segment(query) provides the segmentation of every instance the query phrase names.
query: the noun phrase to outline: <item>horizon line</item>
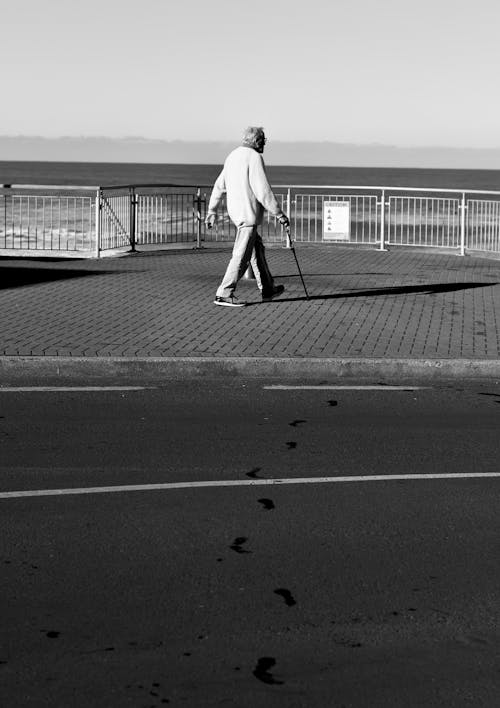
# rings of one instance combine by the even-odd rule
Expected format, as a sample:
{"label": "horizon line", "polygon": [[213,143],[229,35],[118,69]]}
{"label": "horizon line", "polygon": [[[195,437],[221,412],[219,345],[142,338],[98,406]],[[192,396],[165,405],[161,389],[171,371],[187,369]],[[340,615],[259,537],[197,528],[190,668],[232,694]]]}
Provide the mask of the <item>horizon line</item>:
{"label": "horizon line", "polygon": [[[15,140],[28,140],[61,141],[69,140],[88,141],[88,140],[118,142],[133,142],[195,145],[200,144],[213,145],[241,143],[241,139],[209,139],[199,138],[195,139],[177,138],[152,138],[141,136],[82,135],[69,135],[49,136],[37,134],[0,134],[0,139]],[[338,141],[327,139],[310,140],[306,139],[289,139],[285,140],[273,139],[271,144],[282,145],[330,145],[354,148],[379,148],[401,150],[428,150],[433,149],[455,151],[475,151],[486,152],[500,150],[500,145],[484,147],[449,145],[430,143],[419,145],[400,144],[379,142],[360,142]]]}

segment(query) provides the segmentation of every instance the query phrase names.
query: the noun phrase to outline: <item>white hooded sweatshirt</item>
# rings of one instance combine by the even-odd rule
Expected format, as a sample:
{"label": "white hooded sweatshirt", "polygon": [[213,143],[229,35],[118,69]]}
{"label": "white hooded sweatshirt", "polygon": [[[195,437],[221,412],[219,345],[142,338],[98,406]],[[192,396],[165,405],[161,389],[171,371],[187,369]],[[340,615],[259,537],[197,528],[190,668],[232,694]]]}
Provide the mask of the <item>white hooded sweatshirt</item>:
{"label": "white hooded sweatshirt", "polygon": [[262,154],[250,147],[240,146],[231,152],[226,159],[224,166],[214,185],[209,203],[208,214],[215,214],[225,192],[226,193],[227,209],[232,222],[237,226],[252,226],[262,224],[264,210],[269,211],[273,216],[280,218],[283,214],[267,178]]}

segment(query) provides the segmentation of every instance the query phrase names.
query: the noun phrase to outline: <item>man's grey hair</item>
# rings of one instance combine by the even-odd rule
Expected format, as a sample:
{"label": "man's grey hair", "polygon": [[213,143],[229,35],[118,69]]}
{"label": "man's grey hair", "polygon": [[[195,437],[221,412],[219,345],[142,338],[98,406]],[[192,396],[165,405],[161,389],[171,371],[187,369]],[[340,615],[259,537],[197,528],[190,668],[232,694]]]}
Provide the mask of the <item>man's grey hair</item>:
{"label": "man's grey hair", "polygon": [[243,136],[243,145],[256,149],[262,147],[265,139],[265,135],[263,127],[254,127],[252,126],[245,129]]}

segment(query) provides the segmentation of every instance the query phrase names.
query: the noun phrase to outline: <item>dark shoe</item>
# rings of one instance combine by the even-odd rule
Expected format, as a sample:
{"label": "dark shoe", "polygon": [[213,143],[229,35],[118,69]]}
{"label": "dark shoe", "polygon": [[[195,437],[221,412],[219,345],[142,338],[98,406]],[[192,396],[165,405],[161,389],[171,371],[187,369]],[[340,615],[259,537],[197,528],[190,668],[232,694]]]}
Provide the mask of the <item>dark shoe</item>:
{"label": "dark shoe", "polygon": [[283,285],[278,285],[269,290],[262,290],[262,301],[268,301],[280,295],[284,292],[285,288]]}
{"label": "dark shoe", "polygon": [[246,303],[239,301],[234,295],[229,297],[223,297],[215,296],[214,304],[222,306],[231,307],[244,307]]}

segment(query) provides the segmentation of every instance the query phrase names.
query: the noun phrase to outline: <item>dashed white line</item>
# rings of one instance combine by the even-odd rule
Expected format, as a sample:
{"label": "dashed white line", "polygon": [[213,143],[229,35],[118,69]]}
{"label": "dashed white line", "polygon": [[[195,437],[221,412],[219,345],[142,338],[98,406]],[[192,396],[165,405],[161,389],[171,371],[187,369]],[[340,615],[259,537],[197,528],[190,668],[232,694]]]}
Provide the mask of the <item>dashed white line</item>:
{"label": "dashed white line", "polygon": [[95,487],[51,489],[27,490],[0,492],[0,499],[72,495],[101,494],[148,491],[157,491],[183,489],[258,486],[305,484],[384,482],[419,480],[418,481],[487,478],[500,478],[500,472],[492,472],[488,473],[463,473],[409,474],[320,477],[302,478],[280,478],[236,480],[217,480],[130,485],[122,485]]}
{"label": "dashed white line", "polygon": [[30,387],[26,386],[16,387],[0,387],[0,393],[10,393],[55,392],[106,392],[115,391],[119,392],[128,391],[136,391],[149,389],[153,387],[141,386],[37,386]]}
{"label": "dashed white line", "polygon": [[392,391],[411,391],[427,389],[430,387],[424,386],[420,386],[384,385],[280,385],[267,385],[263,386],[263,389],[268,390],[354,390],[358,391],[369,390]]}

